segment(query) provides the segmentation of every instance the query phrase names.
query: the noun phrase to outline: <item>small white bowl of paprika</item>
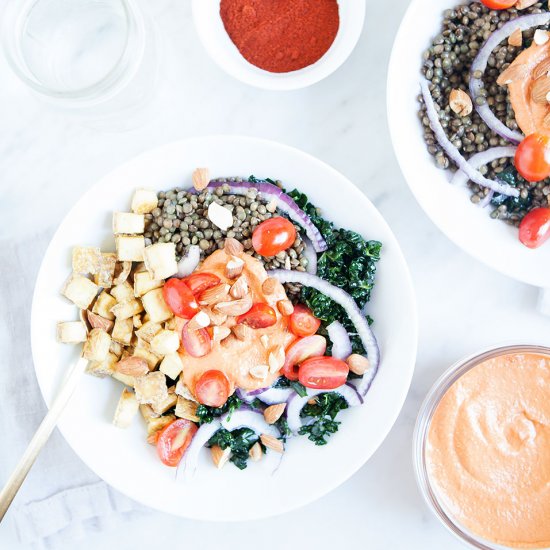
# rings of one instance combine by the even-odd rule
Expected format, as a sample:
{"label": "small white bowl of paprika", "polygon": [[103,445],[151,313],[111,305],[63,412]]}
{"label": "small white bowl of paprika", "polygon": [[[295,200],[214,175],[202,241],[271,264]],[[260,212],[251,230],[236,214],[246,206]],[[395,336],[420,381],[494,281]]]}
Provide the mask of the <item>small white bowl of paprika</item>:
{"label": "small white bowl of paprika", "polygon": [[330,75],[344,63],[354,49],[362,30],[365,16],[365,0],[193,0],[193,16],[196,29],[205,48],[214,61],[226,72],[242,82],[260,88],[272,90],[292,90],[306,87],[316,83]]}

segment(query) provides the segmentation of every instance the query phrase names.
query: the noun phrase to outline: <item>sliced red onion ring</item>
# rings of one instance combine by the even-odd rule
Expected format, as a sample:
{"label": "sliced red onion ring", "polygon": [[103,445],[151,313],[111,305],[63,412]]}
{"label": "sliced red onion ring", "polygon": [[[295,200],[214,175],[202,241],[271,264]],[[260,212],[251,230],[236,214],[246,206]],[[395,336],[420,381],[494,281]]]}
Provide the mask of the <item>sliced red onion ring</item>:
{"label": "sliced red onion ring", "polygon": [[353,386],[349,384],[344,384],[338,388],[331,390],[319,390],[307,389],[307,395],[302,397],[295,393],[289,398],[286,411],[288,426],[291,431],[296,434],[302,426],[302,420],[300,416],[301,411],[310,399],[318,395],[326,393],[336,393],[342,396],[351,408],[362,404],[363,400],[357,389]]}
{"label": "sliced red onion ring", "polygon": [[476,99],[484,86],[483,79],[474,77],[474,73],[478,71],[484,73],[487,67],[488,61],[495,48],[504,41],[518,29],[522,31],[535,27],[550,23],[550,13],[545,13],[535,14],[519,17],[508,22],[494,32],[480,49],[471,66],[469,87],[472,100],[477,111],[488,127],[504,138],[516,144],[522,141],[524,137],[522,133],[511,130],[505,124],[501,122],[491,110],[488,104],[477,105]]}
{"label": "sliced red onion ring", "polygon": [[[475,154],[468,159],[468,164],[474,169],[479,169],[480,167],[490,163],[497,159],[514,157],[517,148],[512,146],[507,146],[503,147],[495,147],[479,153]],[[468,175],[461,170],[457,170],[450,182],[454,185],[465,185],[469,180]]]}
{"label": "sliced red onion ring", "polygon": [[196,472],[199,455],[201,450],[215,433],[222,427],[219,420],[213,420],[211,423],[203,424],[197,431],[184,455],[182,460],[178,466],[176,475],[184,474],[186,476],[193,476]]}
{"label": "sliced red onion ring", "polygon": [[229,431],[232,431],[244,427],[252,429],[257,435],[266,434],[276,437],[281,436],[278,430],[275,426],[271,425],[266,422],[262,413],[254,410],[243,410],[241,409],[236,411],[222,415],[220,418],[222,427]]}
{"label": "sliced red onion ring", "polygon": [[371,366],[377,371],[380,360],[380,353],[376,338],[369,325],[365,317],[351,296],[343,290],[316,276],[306,273],[297,271],[277,270],[273,270],[268,273],[271,277],[277,278],[281,283],[295,283],[314,288],[333,300],[344,308],[349,318],[354,325],[368,356]]}
{"label": "sliced red onion ring", "polygon": [[289,398],[295,391],[291,388],[270,388],[257,396],[259,400],[268,405],[280,404],[286,402]]}
{"label": "sliced red onion ring", "polygon": [[428,82],[423,78],[420,84],[426,108],[427,115],[430,121],[432,129],[438,142],[455,164],[461,170],[475,183],[481,186],[486,187],[502,194],[515,197],[519,196],[519,191],[508,185],[486,178],[478,171],[473,168],[452,143],[447,136],[442,126],[431,94],[429,88]]}
{"label": "sliced red onion ring", "polygon": [[307,260],[306,272],[315,275],[317,272],[317,263],[318,259],[317,254],[310,240],[306,237],[304,240],[305,249],[304,247],[303,255]]}
{"label": "sliced red onion ring", "polygon": [[188,249],[186,254],[178,263],[178,271],[176,275],[177,278],[181,278],[186,277],[190,275],[194,272],[198,265],[200,261],[200,247],[196,245],[191,245]]}
{"label": "sliced red onion ring", "polygon": [[349,383],[353,385],[357,390],[360,395],[364,396],[367,394],[378,371],[379,365],[373,365],[371,364],[368,370],[364,374],[361,378],[351,380]]}
{"label": "sliced red onion ring", "polygon": [[332,355],[334,358],[344,360],[352,354],[352,345],[347,331],[343,325],[338,321],[333,321],[327,328],[328,335],[333,345],[332,348]]}
{"label": "sliced red onion ring", "polygon": [[214,189],[228,184],[231,188],[231,193],[245,196],[250,189],[257,189],[261,199],[267,202],[275,201],[277,208],[283,212],[294,222],[304,229],[307,235],[311,241],[316,252],[322,252],[327,250],[327,245],[320,232],[305,212],[301,210],[294,200],[277,186],[265,181],[247,182],[249,181],[233,182],[216,180],[212,180],[209,184],[209,188]]}
{"label": "sliced red onion ring", "polygon": [[484,208],[488,206],[493,198],[495,193],[493,190],[489,190],[489,191],[485,197],[478,203],[479,208]]}
{"label": "sliced red onion ring", "polygon": [[239,398],[243,401],[248,404],[252,403],[258,396],[260,394],[269,388],[264,388],[256,390],[249,392],[238,387],[235,392]]}

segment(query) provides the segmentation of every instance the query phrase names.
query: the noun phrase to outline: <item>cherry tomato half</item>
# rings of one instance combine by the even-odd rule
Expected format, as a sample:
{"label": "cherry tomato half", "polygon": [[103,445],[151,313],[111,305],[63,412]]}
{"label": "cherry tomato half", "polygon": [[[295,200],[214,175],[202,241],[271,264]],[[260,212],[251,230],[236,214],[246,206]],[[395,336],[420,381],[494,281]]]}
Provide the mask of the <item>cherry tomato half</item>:
{"label": "cherry tomato half", "polygon": [[535,208],[528,213],[523,219],[519,227],[519,239],[524,245],[530,248],[537,248],[540,246],[550,238],[550,208]]}
{"label": "cherry tomato half", "polygon": [[158,436],[156,445],[157,449],[157,453],[161,461],[166,465],[172,467],[176,467],[179,463],[198,429],[197,425],[186,419],[176,419],[161,430]]}
{"label": "cherry tomato half", "polygon": [[306,387],[317,389],[335,389],[342,385],[346,382],[349,371],[349,367],[344,361],[330,357],[322,356],[324,357],[314,357],[306,360],[300,365],[299,372],[299,382]]}
{"label": "cherry tomato half", "polygon": [[289,323],[289,327],[292,333],[300,337],[310,336],[316,333],[320,326],[321,321],[315,317],[311,311],[306,305],[299,304],[294,307],[294,311],[290,316]]}
{"label": "cherry tomato half", "polygon": [[200,403],[212,407],[220,407],[226,403],[230,393],[230,384],[228,379],[222,371],[216,370],[208,370],[201,375],[195,386],[195,393]]}
{"label": "cherry tomato half", "polygon": [[203,272],[199,272],[191,275],[183,279],[185,283],[189,288],[194,296],[197,297],[203,292],[221,283],[221,281],[219,277],[211,273]]}
{"label": "cherry tomato half", "polygon": [[182,280],[175,278],[170,278],[164,285],[162,290],[164,299],[167,305],[176,316],[188,319],[192,318],[199,310],[198,304],[190,289]]}
{"label": "cherry tomato half", "polygon": [[296,230],[294,225],[288,219],[281,217],[275,217],[266,220],[259,224],[254,230],[252,237],[252,244],[255,251],[262,256],[269,257],[273,256],[289,248],[294,242],[296,238]]}
{"label": "cherry tomato half", "polygon": [[194,330],[189,328],[189,323],[185,323],[182,329],[181,338],[183,347],[189,355],[196,358],[205,356],[211,351],[212,345],[212,340],[210,334],[207,329],[203,328]]}
{"label": "cherry tomato half", "polygon": [[262,302],[259,302],[254,304],[248,312],[237,317],[237,324],[245,324],[254,329],[266,328],[274,325],[277,321],[277,316],[274,309],[266,303]]}
{"label": "cherry tomato half", "polygon": [[318,356],[322,356],[326,350],[326,339],[320,335],[313,335],[297,340],[288,346],[285,353],[285,362],[281,371],[284,376],[290,380],[298,380],[299,364],[311,357]]}
{"label": "cherry tomato half", "polygon": [[518,0],[480,0],[484,5],[491,9],[498,10],[508,9],[516,4]]}
{"label": "cherry tomato half", "polygon": [[550,160],[550,135],[542,133],[535,133],[528,136],[518,145],[515,156],[515,166],[519,173],[529,182],[538,182],[550,176],[550,163],[547,161]]}

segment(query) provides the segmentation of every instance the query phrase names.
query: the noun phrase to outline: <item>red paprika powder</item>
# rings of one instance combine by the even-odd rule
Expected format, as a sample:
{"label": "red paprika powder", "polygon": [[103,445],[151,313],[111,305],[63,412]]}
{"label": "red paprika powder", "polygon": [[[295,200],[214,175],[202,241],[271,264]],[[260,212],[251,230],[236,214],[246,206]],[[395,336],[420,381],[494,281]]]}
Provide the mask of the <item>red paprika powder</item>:
{"label": "red paprika powder", "polygon": [[259,68],[276,73],[284,73],[299,70],[316,62],[324,55],[333,43],[339,28],[339,13],[337,0],[221,0],[220,13],[226,31],[245,59]]}

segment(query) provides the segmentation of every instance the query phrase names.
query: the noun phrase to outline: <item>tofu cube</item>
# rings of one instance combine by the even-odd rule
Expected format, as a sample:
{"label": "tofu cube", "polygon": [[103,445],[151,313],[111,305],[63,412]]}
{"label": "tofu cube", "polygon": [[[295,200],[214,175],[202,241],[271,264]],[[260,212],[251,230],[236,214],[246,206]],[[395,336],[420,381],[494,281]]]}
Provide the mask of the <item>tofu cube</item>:
{"label": "tofu cube", "polygon": [[114,320],[114,314],[110,311],[117,303],[115,298],[111,296],[108,292],[104,290],[99,296],[94,305],[92,312],[105,318],[109,320]]}
{"label": "tofu cube", "polygon": [[107,376],[111,376],[115,371],[115,365],[118,361],[118,357],[111,352],[109,352],[106,359],[102,362],[98,361],[91,361],[88,365],[86,369],[86,373],[102,378]]}
{"label": "tofu cube", "polygon": [[187,419],[193,422],[198,422],[199,418],[196,413],[198,407],[198,403],[187,399],[183,397],[178,396],[174,412],[177,417]]}
{"label": "tofu cube", "polygon": [[180,342],[178,334],[174,331],[166,330],[160,330],[153,338],[150,343],[152,352],[158,355],[163,356],[174,353],[180,348]]}
{"label": "tofu cube", "polygon": [[126,319],[116,319],[111,336],[113,340],[121,344],[126,345],[130,345],[132,339],[133,333],[133,318],[128,318]]}
{"label": "tofu cube", "polygon": [[173,353],[165,356],[160,365],[159,370],[167,376],[175,381],[183,369],[183,364],[181,359],[178,353]]}
{"label": "tofu cube", "polygon": [[115,240],[117,255],[117,259],[120,261],[143,261],[143,256],[145,245],[144,237],[141,235],[116,235]]}
{"label": "tofu cube", "polygon": [[83,274],[96,274],[100,265],[101,253],[100,249],[96,247],[74,247],[72,253],[72,269],[74,273]]}
{"label": "tofu cube", "polygon": [[120,358],[122,354],[124,349],[122,345],[112,339],[110,347],[110,352],[114,354],[117,358]]}
{"label": "tofu cube", "polygon": [[176,245],[173,243],[156,243],[145,248],[142,256],[148,271],[153,279],[157,280],[161,279],[165,279],[177,273],[178,269],[176,258]]}
{"label": "tofu cube", "polygon": [[160,324],[151,321],[147,321],[135,332],[138,337],[146,342],[150,343],[153,338],[162,328]]}
{"label": "tofu cube", "polygon": [[128,301],[134,299],[134,294],[132,286],[126,281],[124,283],[118,284],[111,288],[110,293],[119,303]]}
{"label": "tofu cube", "polygon": [[96,296],[99,289],[97,285],[89,279],[81,275],[75,274],[73,273],[65,285],[62,291],[62,294],[81,309],[87,309]]}
{"label": "tofu cube", "polygon": [[156,192],[152,190],[146,189],[137,189],[134,194],[132,200],[131,209],[134,213],[139,214],[146,214],[151,212],[156,208],[158,204],[158,200]]}
{"label": "tofu cube", "polygon": [[141,328],[143,324],[141,317],[141,315],[137,314],[135,315],[134,315],[132,319],[134,328],[137,329]]}
{"label": "tofu cube", "polygon": [[81,321],[74,321],[70,322],[58,322],[56,331],[57,341],[61,343],[78,343],[85,342],[87,338],[87,326]]}
{"label": "tofu cube", "polygon": [[182,376],[180,376],[176,385],[175,389],[175,393],[180,396],[192,401],[197,402],[197,401],[189,389],[184,382]]}
{"label": "tofu cube", "polygon": [[112,378],[121,382],[126,385],[130,387],[134,387],[135,383],[135,377],[121,373],[115,370],[111,375]]}
{"label": "tofu cube", "polygon": [[127,428],[131,423],[137,413],[139,408],[139,404],[134,393],[130,389],[124,388],[116,408],[113,421],[114,425],[120,428]]}
{"label": "tofu cube", "polygon": [[150,404],[153,408],[161,403],[168,398],[168,390],[165,377],[163,373],[156,371],[141,377],[136,377],[134,386],[137,400],[141,404]]}
{"label": "tofu cube", "polygon": [[143,311],[143,305],[138,301],[134,299],[128,301],[117,303],[111,310],[115,317],[120,320],[131,318],[135,315]]}
{"label": "tofu cube", "polygon": [[177,401],[178,397],[174,392],[174,388],[169,388],[168,393],[166,399],[152,405],[152,408],[155,413],[162,414],[172,408],[176,406]]}
{"label": "tofu cube", "polygon": [[83,347],[83,357],[91,361],[103,362],[107,359],[110,349],[111,338],[107,332],[101,329],[97,328],[91,330]]}
{"label": "tofu cube", "polygon": [[115,277],[113,281],[114,284],[117,285],[125,283],[130,275],[133,263],[130,261],[123,261],[121,262],[117,262],[115,268]]}
{"label": "tofu cube", "polygon": [[136,272],[134,275],[134,293],[135,297],[140,297],[142,296],[151,290],[162,287],[164,283],[162,280],[153,279],[148,271],[144,271],[142,272]]}
{"label": "tofu cube", "polygon": [[159,362],[161,358],[148,349],[143,347],[135,347],[133,355],[141,358],[146,361],[148,366],[151,371],[155,369]]}
{"label": "tofu cube", "polygon": [[113,217],[113,234],[144,234],[144,215],[142,214],[118,212],[114,212]]}
{"label": "tofu cube", "polygon": [[168,307],[164,299],[161,287],[148,292],[142,298],[142,303],[145,310],[149,316],[150,320],[156,323],[160,323],[169,319],[174,315]]}
{"label": "tofu cube", "polygon": [[147,430],[148,436],[147,441],[154,445],[156,444],[157,434],[159,431],[172,422],[177,418],[173,415],[168,415],[164,416],[161,416],[154,418],[147,422]]}
{"label": "tofu cube", "polygon": [[157,418],[161,415],[156,413],[155,413],[150,405],[144,404],[140,404],[139,406],[139,410],[143,418],[147,423],[153,419]]}
{"label": "tofu cube", "polygon": [[116,254],[112,253],[102,253],[100,257],[98,270],[94,276],[94,282],[99,286],[103,288],[109,288],[112,286],[114,277],[116,262]]}

